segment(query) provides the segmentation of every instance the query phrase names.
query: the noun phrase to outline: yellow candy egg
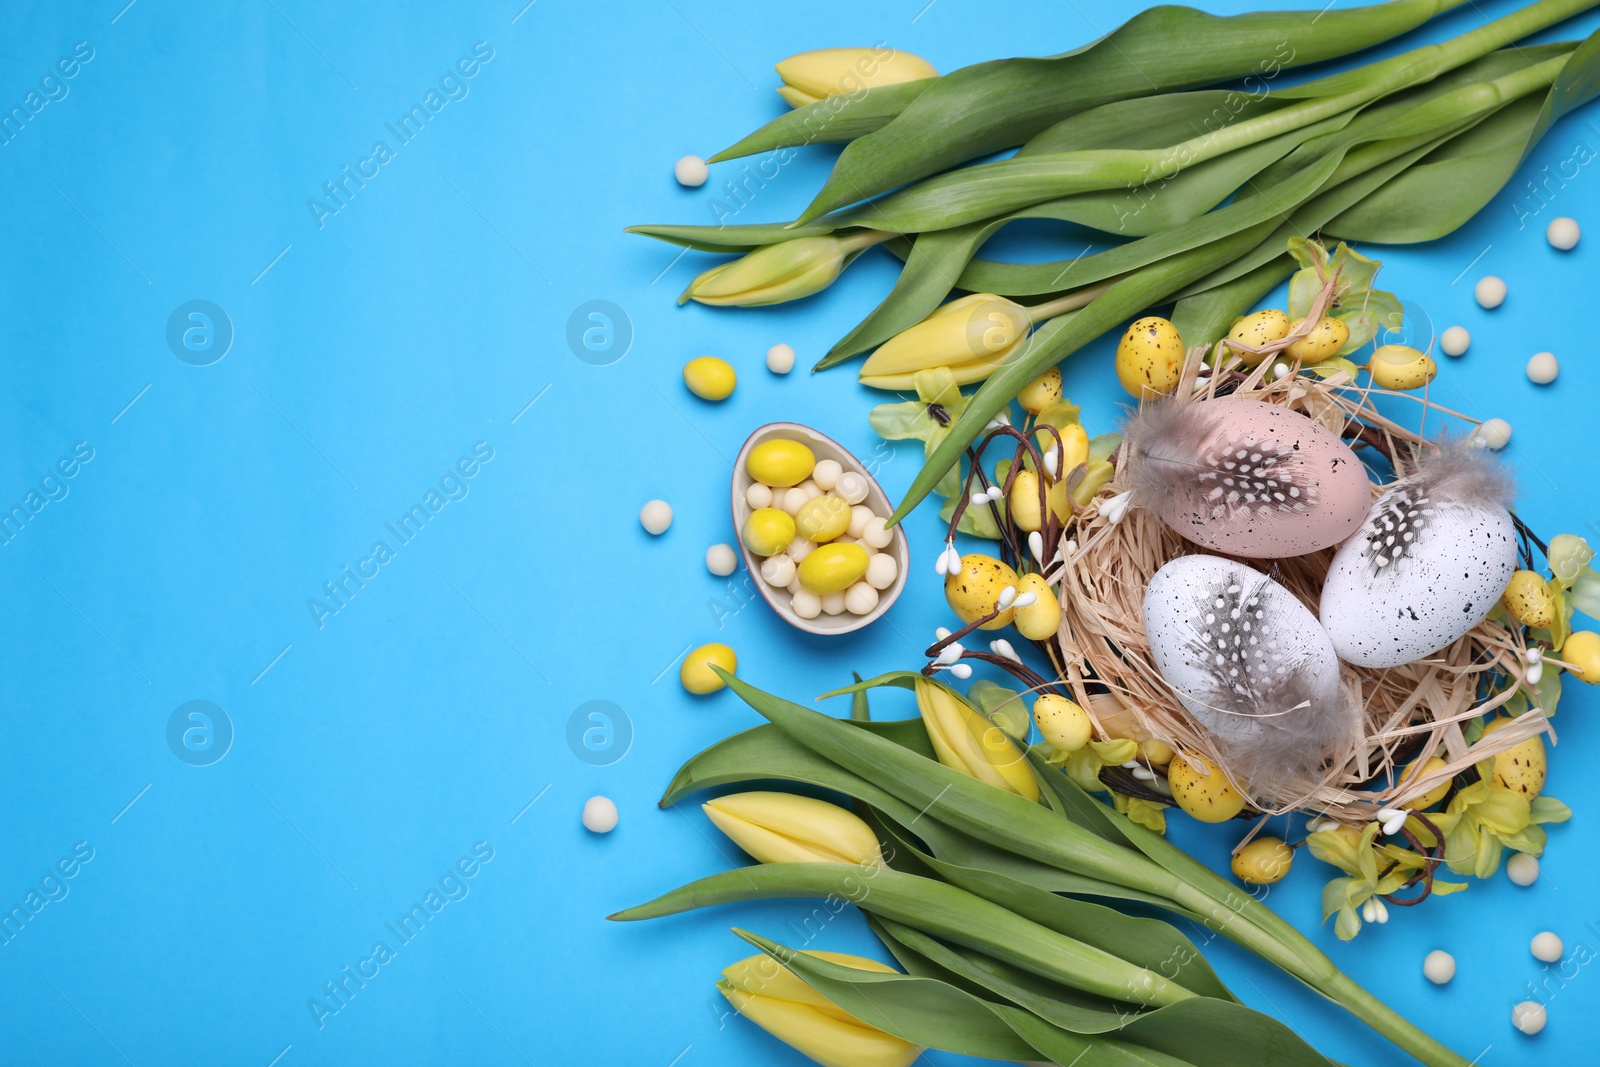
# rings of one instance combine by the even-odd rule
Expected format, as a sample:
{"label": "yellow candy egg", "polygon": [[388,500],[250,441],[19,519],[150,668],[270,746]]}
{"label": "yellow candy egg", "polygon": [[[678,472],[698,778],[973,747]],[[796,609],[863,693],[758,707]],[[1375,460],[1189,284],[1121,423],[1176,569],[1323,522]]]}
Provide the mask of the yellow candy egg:
{"label": "yellow candy egg", "polygon": [[1030,640],[1040,641],[1053,636],[1058,630],[1061,620],[1061,610],[1059,602],[1050,585],[1038,573],[1029,573],[1022,576],[1017,585],[1018,597],[1031,592],[1036,596],[1033,603],[1013,609],[1013,624],[1019,633]]}
{"label": "yellow candy egg", "polygon": [[[1015,571],[1001,560],[982,554],[969,554],[962,557],[959,573],[946,577],[944,590],[947,601],[954,612],[964,623],[971,623],[988,614],[996,608],[1000,594],[1005,587],[1018,588],[1019,580]],[[999,629],[1011,623],[1014,609],[1009,608],[980,628],[986,630]]]}
{"label": "yellow candy egg", "polygon": [[832,494],[825,494],[811,499],[801,506],[794,519],[794,526],[800,536],[819,544],[833,540],[845,534],[852,520],[852,507],[841,498]]}
{"label": "yellow candy egg", "polygon": [[746,520],[741,531],[741,542],[754,554],[765,557],[775,555],[789,546],[796,536],[796,522],[785,511],[769,507],[755,510]]}
{"label": "yellow candy egg", "polygon": [[1382,388],[1397,390],[1409,390],[1423,387],[1433,380],[1437,372],[1437,366],[1433,360],[1417,349],[1402,345],[1385,345],[1376,349],[1369,361],[1368,366],[1374,384]]}
{"label": "yellow candy egg", "polygon": [[1175,800],[1181,809],[1199,821],[1218,824],[1234,817],[1244,809],[1245,799],[1214,764],[1196,753],[1185,753],[1172,760],[1168,772],[1168,780]]}
{"label": "yellow candy egg", "polygon": [[1140,754],[1145,761],[1156,766],[1167,766],[1176,755],[1175,751],[1165,742],[1155,739],[1147,739],[1140,743]]}
{"label": "yellow candy egg", "polygon": [[[1307,335],[1291,344],[1284,352],[1289,359],[1299,360],[1307,364],[1319,362],[1334,357],[1349,340],[1349,329],[1340,319],[1324,316],[1313,325]],[[1298,332],[1304,319],[1294,321],[1288,333]]]}
{"label": "yellow candy egg", "polygon": [[[1530,799],[1537,797],[1545,784],[1548,768],[1547,755],[1541,735],[1534,735],[1493,756],[1493,784],[1524,794]],[[1503,717],[1496,717],[1486,724],[1483,736],[1488,737],[1513,720]]]}
{"label": "yellow candy egg", "polygon": [[1024,410],[1037,415],[1051,404],[1061,400],[1063,393],[1063,382],[1059,367],[1052,367],[1024,387],[1017,398]]}
{"label": "yellow candy egg", "polygon": [[[1402,778],[1402,785],[1409,781],[1413,782],[1432,774],[1446,766],[1446,760],[1436,756],[1432,756],[1425,759],[1419,758],[1411,763]],[[1403,801],[1406,807],[1421,810],[1429,808],[1441,801],[1452,785],[1448,779],[1421,795],[1408,798]]]}
{"label": "yellow candy egg", "polygon": [[1118,378],[1124,389],[1133,396],[1142,398],[1148,395],[1164,395],[1172,392],[1178,383],[1185,355],[1183,342],[1176,327],[1170,321],[1160,317],[1148,316],[1134,321],[1120,340],[1116,352],[1115,367]]}
{"label": "yellow candy egg", "polygon": [[712,670],[713,665],[729,673],[735,673],[737,664],[736,654],[729,646],[713,643],[696,648],[685,657],[680,667],[680,680],[684,689],[693,694],[704,695],[724,688],[726,683]]}
{"label": "yellow candy egg", "polygon": [[774,439],[755,445],[747,455],[746,468],[751,477],[765,485],[776,488],[796,486],[810,475],[816,464],[815,456],[811,449],[796,440]]}
{"label": "yellow candy egg", "polygon": [[711,356],[702,356],[689,361],[683,368],[683,378],[688,389],[696,395],[710,401],[720,401],[727,398],[734,390],[736,383],[736,371],[727,361]]}
{"label": "yellow candy egg", "polygon": [[862,545],[851,543],[832,543],[822,545],[805,557],[798,567],[797,576],[802,588],[819,596],[841,593],[864,576],[870,560],[870,553]]}
{"label": "yellow candy egg", "polygon": [[1569,636],[1558,654],[1560,659],[1572,665],[1570,676],[1588,684],[1600,684],[1600,634],[1589,631],[1576,631]]}
{"label": "yellow candy egg", "polygon": [[[1279,309],[1264,309],[1252,313],[1237,320],[1227,336],[1231,339],[1257,348],[1282,339],[1289,334],[1291,325],[1288,315]],[[1232,350],[1247,366],[1253,366],[1265,359],[1266,355],[1244,351]]]}
{"label": "yellow candy egg", "polygon": [[1032,709],[1035,722],[1046,741],[1053,747],[1062,752],[1074,752],[1084,747],[1093,736],[1093,724],[1086,711],[1075,702],[1063,696],[1046,693],[1037,698]]}
{"label": "yellow candy egg", "polygon": [[1236,877],[1248,884],[1266,885],[1278,882],[1288,873],[1293,861],[1293,850],[1280,838],[1260,835],[1234,853],[1230,861],[1230,867]]}
{"label": "yellow candy egg", "polygon": [[1516,571],[1512,576],[1501,598],[1506,610],[1520,623],[1535,630],[1549,627],[1555,620],[1556,604],[1548,584],[1543,577],[1536,572],[1524,569]]}

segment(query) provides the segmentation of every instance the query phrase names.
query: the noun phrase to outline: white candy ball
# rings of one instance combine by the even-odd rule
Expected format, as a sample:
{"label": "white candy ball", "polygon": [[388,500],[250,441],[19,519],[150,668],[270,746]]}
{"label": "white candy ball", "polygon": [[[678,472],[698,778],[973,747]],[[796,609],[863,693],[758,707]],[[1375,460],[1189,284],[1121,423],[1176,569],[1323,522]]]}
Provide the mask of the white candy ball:
{"label": "white candy ball", "polygon": [[822,612],[822,601],[817,595],[801,588],[792,594],[791,607],[797,616],[803,619],[809,620],[817,618]]}
{"label": "white candy ball", "polygon": [[1512,1021],[1515,1028],[1527,1035],[1537,1034],[1545,1027],[1547,1020],[1547,1013],[1544,1006],[1534,1001],[1525,1001],[1514,1006],[1512,1010]]}
{"label": "white candy ball", "polygon": [[813,470],[811,480],[824,491],[832,491],[836,486],[843,472],[842,466],[836,461],[831,459],[824,459],[817,462]]}
{"label": "white candy ball", "polygon": [[753,482],[746,490],[746,501],[753,510],[773,506],[774,494],[771,488],[759,482]]}
{"label": "white candy ball", "polygon": [[841,474],[834,489],[846,502],[855,505],[865,500],[868,494],[868,484],[866,478],[857,472],[852,471]]}
{"label": "white candy ball", "polygon": [[846,610],[855,615],[866,615],[875,609],[879,602],[878,590],[864,580],[855,583],[844,592],[844,603]]}
{"label": "white candy ball", "polygon": [[780,343],[769,348],[766,355],[766,363],[769,370],[776,374],[787,374],[793,369],[795,362],[795,353],[793,348],[785,343]]}
{"label": "white candy ball", "polygon": [[593,796],[586,801],[582,810],[581,820],[584,827],[595,833],[608,833],[616,827],[619,819],[618,810],[613,801],[604,796]]}
{"label": "white candy ball", "polygon": [[706,565],[709,571],[714,575],[726,577],[734,573],[738,565],[738,558],[734,549],[729,544],[716,544],[707,549],[706,556]]}
{"label": "white candy ball", "polygon": [[1546,931],[1538,934],[1530,941],[1530,953],[1537,959],[1543,962],[1550,963],[1558,962],[1565,954],[1564,945],[1561,938],[1552,932]]}
{"label": "white candy ball", "polygon": [[1433,950],[1426,956],[1423,965],[1423,973],[1430,982],[1440,985],[1445,984],[1452,980],[1456,972],[1456,961],[1451,954],[1442,950]]}
{"label": "white candy ball", "polygon": [[797,487],[804,492],[806,501],[812,499],[823,494],[824,490],[814,479],[807,479]]}
{"label": "white candy ball", "polygon": [[774,506],[778,507],[792,517],[796,516],[800,508],[810,498],[802,487],[797,486],[774,493]]}
{"label": "white candy ball", "polygon": [[688,155],[679,159],[674,166],[674,173],[677,181],[682,185],[688,187],[700,187],[707,181],[709,171],[705,160],[700,157],[692,155]]}
{"label": "white candy ball", "polygon": [[865,505],[857,503],[851,509],[851,518],[847,532],[847,536],[858,540],[862,538],[867,525],[873,518],[877,517],[873,511]]}
{"label": "white candy ball", "polygon": [[1559,371],[1559,365],[1555,356],[1549,352],[1539,352],[1530,358],[1526,367],[1527,376],[1534,384],[1545,385],[1551,383],[1557,378]]}
{"label": "white candy ball", "polygon": [[1476,301],[1485,309],[1495,309],[1503,303],[1507,294],[1507,285],[1500,277],[1490,275],[1478,280],[1474,292]]}
{"label": "white candy ball", "polygon": [[1515,853],[1506,863],[1506,870],[1508,878],[1516,885],[1526,887],[1536,882],[1540,874],[1540,861],[1537,857],[1523,853]]}
{"label": "white candy ball", "polygon": [[646,531],[653,535],[659,535],[663,533],[670,527],[673,517],[672,507],[664,501],[658,499],[647,502],[639,512],[639,520]]}
{"label": "white candy ball", "polygon": [[860,540],[867,545],[875,549],[885,549],[893,539],[893,534],[886,526],[886,521],[883,517],[874,515],[864,526]]}
{"label": "white candy ball", "polygon": [[1469,331],[1464,327],[1458,325],[1449,327],[1443,331],[1440,337],[1440,348],[1447,356],[1458,357],[1464,354],[1469,348],[1471,339]]}
{"label": "white candy ball", "polygon": [[836,616],[844,613],[846,609],[844,592],[839,592],[821,596],[821,607],[823,612],[830,616]]}
{"label": "white candy ball", "polygon": [[1580,227],[1576,220],[1569,217],[1558,217],[1551,222],[1547,228],[1547,239],[1550,245],[1558,250],[1567,251],[1576,246],[1580,237]]}
{"label": "white candy ball", "polygon": [[797,569],[794,560],[786,553],[779,553],[764,560],[760,566],[761,576],[767,583],[775,587],[786,588],[797,580],[796,575]]}
{"label": "white candy ball", "polygon": [[797,566],[817,547],[815,543],[797,535],[784,552]]}
{"label": "white candy ball", "polygon": [[869,557],[869,563],[864,578],[867,583],[879,591],[888,589],[895,581],[898,575],[898,563],[892,555],[879,552]]}
{"label": "white candy ball", "polygon": [[1493,418],[1484,422],[1474,430],[1470,436],[1474,440],[1479,442],[1485,447],[1495,450],[1504,449],[1512,437],[1512,427],[1505,419]]}

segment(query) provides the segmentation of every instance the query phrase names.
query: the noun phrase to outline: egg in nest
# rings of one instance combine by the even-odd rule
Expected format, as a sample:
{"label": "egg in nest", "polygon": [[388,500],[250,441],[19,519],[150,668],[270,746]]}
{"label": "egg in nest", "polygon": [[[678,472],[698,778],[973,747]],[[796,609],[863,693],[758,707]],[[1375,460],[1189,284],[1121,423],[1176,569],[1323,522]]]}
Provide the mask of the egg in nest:
{"label": "egg in nest", "polygon": [[1360,707],[1344,684],[1334,646],[1315,616],[1284,585],[1240,562],[1200,553],[1173,559],[1160,568],[1148,582],[1142,603],[1146,636],[1159,673],[1191,716],[1214,737],[1225,762],[1251,793],[1283,797],[1315,785],[1324,766],[1341,764],[1360,736]]}
{"label": "egg in nest", "polygon": [[1390,487],[1372,507],[1358,534],[1341,546],[1330,566],[1321,595],[1320,618],[1342,660],[1362,667],[1387,668],[1414,661],[1449,646],[1479,624],[1499,600],[1517,567],[1516,529],[1508,508],[1514,496],[1514,482],[1490,453],[1465,442],[1446,442],[1422,458],[1415,473]]}
{"label": "egg in nest", "polygon": [[1288,558],[1330,547],[1350,536],[1360,525],[1370,500],[1370,485],[1360,460],[1338,436],[1293,409],[1247,398],[1230,396],[1195,402],[1166,401],[1146,406],[1125,428],[1133,503],[1154,510],[1173,530],[1202,547],[1246,558]]}

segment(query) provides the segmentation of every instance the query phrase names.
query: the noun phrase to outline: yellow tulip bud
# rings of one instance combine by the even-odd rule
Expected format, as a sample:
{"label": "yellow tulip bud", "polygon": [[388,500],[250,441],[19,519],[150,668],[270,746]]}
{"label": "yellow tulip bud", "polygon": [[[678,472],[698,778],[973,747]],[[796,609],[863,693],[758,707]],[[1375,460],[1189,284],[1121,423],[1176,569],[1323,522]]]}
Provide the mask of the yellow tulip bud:
{"label": "yellow tulip bud", "polygon": [[[770,956],[756,954],[726,968],[717,987],[739,1014],[824,1067],[909,1067],[925,1049],[876,1029],[844,1011]],[[895,973],[893,969],[868,958],[832,952],[807,952],[812,957],[872,973]]]}
{"label": "yellow tulip bud", "polygon": [[679,304],[692,300],[714,306],[763,306],[799,299],[829,287],[850,261],[864,249],[894,235],[870,230],[844,236],[835,234],[796,238],[757,248],[736,260],[716,266],[698,275],[679,297]]}
{"label": "yellow tulip bud", "polygon": [[859,90],[938,76],[937,70],[922,57],[880,46],[872,48],[837,48],[808,51],[790,57],[777,64],[775,69],[784,83],[777,91],[782,98],[793,107],[805,106],[827,97],[852,94]]}
{"label": "yellow tulip bud", "polygon": [[883,343],[862,365],[859,376],[864,385],[889,389],[897,386],[882,384],[922,370],[949,366],[961,385],[987,377],[1027,340],[1030,322],[1026,309],[1016,302],[990,294],[973,294],[942,305],[922,321]]}
{"label": "yellow tulip bud", "polygon": [[918,707],[938,759],[946,766],[1035,802],[1040,798],[1039,785],[1024,754],[1003,730],[991,723],[953,692],[938,683],[919,677],[914,685]]}
{"label": "yellow tulip bud", "polygon": [[701,806],[714,825],[755,859],[763,863],[820,862],[879,866],[883,863],[877,836],[861,818],[839,806],[816,799],[783,792],[753,791],[722,796]]}

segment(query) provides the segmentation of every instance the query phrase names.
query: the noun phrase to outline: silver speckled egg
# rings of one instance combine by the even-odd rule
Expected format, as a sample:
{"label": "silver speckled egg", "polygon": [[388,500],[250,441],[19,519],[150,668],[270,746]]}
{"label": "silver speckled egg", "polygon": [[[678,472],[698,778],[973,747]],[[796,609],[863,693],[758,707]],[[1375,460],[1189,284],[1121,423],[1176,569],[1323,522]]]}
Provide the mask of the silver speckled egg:
{"label": "silver speckled egg", "polygon": [[1481,622],[1499,599],[1517,566],[1517,547],[1515,527],[1506,508],[1512,491],[1509,479],[1482,450],[1455,445],[1407,479],[1394,485],[1373,505],[1360,531],[1337,551],[1326,576],[1320,602],[1320,618],[1342,660],[1362,667],[1388,668],[1420,659],[1451,645]]}

